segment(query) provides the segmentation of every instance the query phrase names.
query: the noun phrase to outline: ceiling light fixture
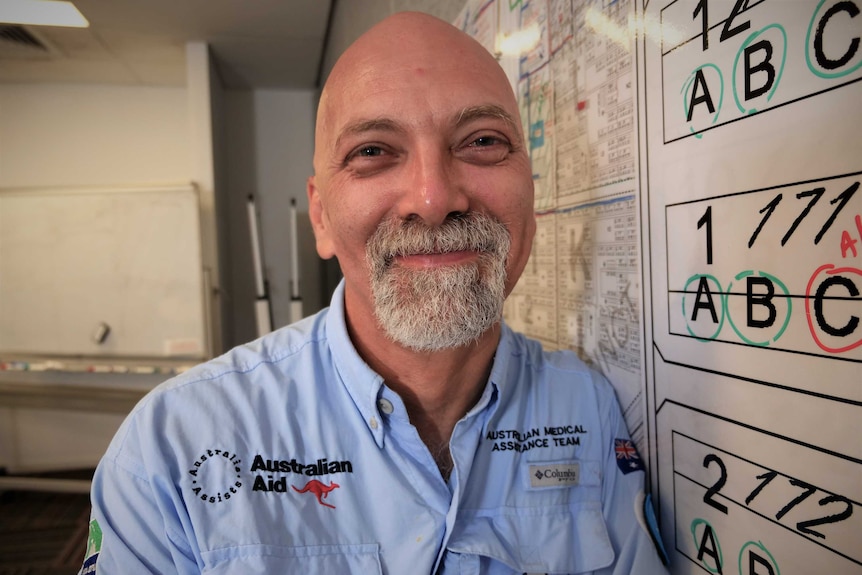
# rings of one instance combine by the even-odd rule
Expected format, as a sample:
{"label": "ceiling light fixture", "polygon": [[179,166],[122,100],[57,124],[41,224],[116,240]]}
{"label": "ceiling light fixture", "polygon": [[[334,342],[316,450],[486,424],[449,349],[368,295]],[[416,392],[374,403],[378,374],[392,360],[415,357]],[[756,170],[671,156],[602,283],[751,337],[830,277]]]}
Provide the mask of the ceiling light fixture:
{"label": "ceiling light fixture", "polygon": [[88,27],[89,23],[86,19],[71,2],[54,0],[3,0],[0,4],[0,22],[5,23],[70,27]]}

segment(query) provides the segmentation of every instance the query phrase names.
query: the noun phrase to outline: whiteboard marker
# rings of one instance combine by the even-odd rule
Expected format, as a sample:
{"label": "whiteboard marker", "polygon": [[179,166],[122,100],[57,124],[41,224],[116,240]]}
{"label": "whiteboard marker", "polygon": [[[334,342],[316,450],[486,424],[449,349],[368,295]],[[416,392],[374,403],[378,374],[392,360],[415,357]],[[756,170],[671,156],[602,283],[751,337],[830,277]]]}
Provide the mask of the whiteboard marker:
{"label": "whiteboard marker", "polygon": [[155,368],[148,366],[136,366],[132,368],[132,372],[136,374],[151,374],[155,373]]}

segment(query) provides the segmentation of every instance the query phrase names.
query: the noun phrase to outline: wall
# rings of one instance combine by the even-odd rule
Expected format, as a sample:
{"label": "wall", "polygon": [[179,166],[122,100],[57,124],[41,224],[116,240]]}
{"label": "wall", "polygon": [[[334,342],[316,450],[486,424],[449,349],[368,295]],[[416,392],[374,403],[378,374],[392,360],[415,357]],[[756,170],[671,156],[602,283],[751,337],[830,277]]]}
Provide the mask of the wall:
{"label": "wall", "polygon": [[[287,325],[289,321],[291,266],[291,242],[289,234],[290,200],[296,200],[300,225],[307,219],[306,178],[312,173],[313,131],[316,96],[312,90],[230,90],[225,93],[225,128],[229,223],[233,269],[231,296],[235,303],[234,330],[237,343],[254,339],[256,334],[253,306],[255,299],[247,206],[247,197],[254,194],[258,214],[265,271],[269,286],[269,294],[274,328]],[[297,242],[300,259],[301,292],[305,314],[311,314],[329,302],[317,290],[320,263],[314,248],[313,236],[307,228],[300,231]]]}
{"label": "wall", "polygon": [[[257,195],[264,257],[269,279],[274,328],[289,323],[291,256],[288,229],[290,198],[295,198],[299,209],[302,291],[305,314],[312,313],[329,301],[316,290],[320,263],[307,221],[306,177],[311,174],[315,96],[314,91],[224,91],[206,45],[189,45],[189,88],[153,88],[73,85],[0,85],[0,187],[125,185],[193,181],[199,184],[202,201],[202,220],[211,219],[207,240],[219,247],[205,256],[213,271],[222,326],[218,334],[223,349],[257,338],[253,307],[255,299],[246,203],[249,192]],[[0,465],[13,470],[94,465],[123,416],[119,415],[22,409],[0,409]],[[69,428],[87,441],[67,444]]]}
{"label": "wall", "polygon": [[189,164],[188,112],[185,90],[176,88],[137,88],[113,86],[55,85],[0,85],[0,187],[108,185],[189,182]]}
{"label": "wall", "polygon": [[[155,88],[71,85],[0,85],[0,187],[141,185],[190,181],[190,147],[187,91],[182,88]],[[6,466],[10,471],[19,470],[94,465],[124,416],[79,411],[65,412],[48,410],[0,408],[0,467]],[[70,430],[74,430],[74,439],[70,439]]]}
{"label": "wall", "polygon": [[223,208],[220,204],[225,192],[222,185],[223,173],[217,162],[223,146],[221,123],[217,121],[222,101],[222,91],[219,77],[207,45],[200,42],[193,42],[186,45],[187,85],[189,118],[189,143],[191,180],[195,182],[199,191],[204,289],[210,297],[210,304],[207,315],[209,319],[210,353],[217,356],[227,348],[230,337],[227,331],[231,324],[229,302],[221,288],[230,269],[229,260],[224,252],[218,251],[223,247],[229,232],[219,225]]}
{"label": "wall", "polygon": [[210,56],[208,64],[209,68],[211,141],[216,212],[216,246],[218,257],[218,269],[220,290],[218,315],[221,328],[221,348],[227,350],[241,342],[236,339],[234,320],[239,302],[232,299],[230,289],[234,273],[231,246],[233,240],[229,212],[230,190],[227,185],[228,168],[227,164],[228,152],[227,148],[225,90],[214,59]]}

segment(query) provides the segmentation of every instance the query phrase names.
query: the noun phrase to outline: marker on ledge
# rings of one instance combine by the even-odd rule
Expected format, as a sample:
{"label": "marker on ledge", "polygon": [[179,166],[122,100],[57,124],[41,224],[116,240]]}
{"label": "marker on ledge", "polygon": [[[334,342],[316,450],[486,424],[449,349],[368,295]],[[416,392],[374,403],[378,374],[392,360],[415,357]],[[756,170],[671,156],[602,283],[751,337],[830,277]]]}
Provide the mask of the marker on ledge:
{"label": "marker on ledge", "polygon": [[110,326],[104,322],[100,322],[97,326],[92,335],[92,339],[96,344],[100,345],[104,343],[109,335],[111,330]]}

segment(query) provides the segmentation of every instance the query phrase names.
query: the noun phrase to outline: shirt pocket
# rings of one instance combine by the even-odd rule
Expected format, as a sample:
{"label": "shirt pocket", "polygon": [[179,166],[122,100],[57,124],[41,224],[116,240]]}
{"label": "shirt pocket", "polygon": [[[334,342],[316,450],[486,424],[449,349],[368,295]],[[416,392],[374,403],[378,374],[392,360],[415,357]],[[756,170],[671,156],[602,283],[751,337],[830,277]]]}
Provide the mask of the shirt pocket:
{"label": "shirt pocket", "polygon": [[345,574],[382,574],[378,544],[321,545],[294,547],[254,544],[208,551],[202,554],[205,565],[203,573],[216,575],[225,574],[262,575],[274,573]]}
{"label": "shirt pocket", "polygon": [[599,502],[581,502],[562,506],[493,509],[489,510],[468,510],[459,514],[448,549],[456,553],[478,555],[506,565],[517,573],[529,572],[578,574],[591,572],[611,565],[615,557]]}

